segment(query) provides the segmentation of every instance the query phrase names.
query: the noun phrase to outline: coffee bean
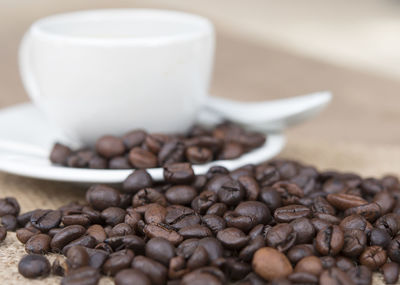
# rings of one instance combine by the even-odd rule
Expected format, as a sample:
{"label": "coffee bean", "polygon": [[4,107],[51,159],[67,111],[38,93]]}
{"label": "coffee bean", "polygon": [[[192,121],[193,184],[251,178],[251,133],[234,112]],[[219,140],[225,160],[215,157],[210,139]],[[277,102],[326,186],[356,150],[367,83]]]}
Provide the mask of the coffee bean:
{"label": "coffee bean", "polygon": [[148,241],[145,248],[145,252],[146,256],[163,264],[168,267],[171,259],[175,256],[175,248],[172,243],[167,240],[163,238],[153,238]]}
{"label": "coffee bean", "polygon": [[267,246],[275,248],[279,250],[280,251],[286,251],[292,247],[295,243],[297,238],[297,233],[296,233],[291,225],[286,223],[281,223],[283,224],[278,224],[273,227],[266,233],[265,240]]}
{"label": "coffee bean", "polygon": [[144,231],[147,236],[151,238],[159,237],[162,238],[166,239],[174,245],[178,245],[183,239],[182,235],[181,235],[172,229],[165,226],[166,225],[158,224],[149,224],[145,226]]}
{"label": "coffee bean", "polygon": [[356,229],[361,230],[365,232],[368,232],[372,229],[372,225],[362,216],[355,214],[354,214],[344,218],[340,223],[339,227],[343,230],[349,230]]}
{"label": "coffee bean", "polygon": [[211,215],[223,216],[226,211],[227,211],[227,207],[226,204],[220,203],[216,203],[209,207],[208,209],[206,213],[206,214]]}
{"label": "coffee bean", "polygon": [[393,199],[392,195],[387,191],[383,191],[378,193],[374,196],[373,202],[377,203],[379,206],[381,210],[381,214],[386,214],[390,212],[393,208],[395,205],[395,199]]}
{"label": "coffee bean", "polygon": [[222,230],[226,227],[226,223],[224,219],[219,216],[211,214],[212,215],[204,215],[202,218],[202,222],[215,234]]}
{"label": "coffee bean", "polygon": [[189,183],[193,181],[195,177],[194,172],[190,164],[188,163],[174,163],[168,165],[164,167],[164,177],[165,181],[171,183],[176,184],[180,184]]}
{"label": "coffee bean", "polygon": [[155,154],[158,154],[164,144],[168,142],[170,138],[169,139],[168,135],[156,133],[154,133],[146,136],[145,141],[144,143],[148,150],[149,150]]}
{"label": "coffee bean", "polygon": [[384,279],[387,284],[394,284],[398,281],[399,277],[399,266],[398,264],[394,262],[389,262],[391,263],[387,263],[382,266],[381,269],[382,270]]}
{"label": "coffee bean", "polygon": [[242,231],[236,228],[227,228],[217,233],[217,238],[226,248],[231,249],[239,249],[246,245],[248,243],[249,239]]}
{"label": "coffee bean", "polygon": [[223,256],[223,247],[220,241],[213,237],[207,237],[199,240],[198,245],[204,248],[207,252],[210,261],[214,261],[219,258]]}
{"label": "coffee bean", "polygon": [[133,207],[137,207],[149,204],[154,203],[160,204],[162,206],[166,206],[167,205],[167,201],[164,195],[160,193],[156,190],[152,188],[144,188],[137,192],[134,196],[132,201]]}
{"label": "coffee bean", "polygon": [[109,256],[109,252],[100,249],[84,248],[88,254],[89,258],[89,266],[93,268],[99,269],[101,268],[108,257]]}
{"label": "coffee bean", "polygon": [[334,257],[330,256],[324,256],[320,257],[321,262],[324,269],[328,269],[332,268],[336,266],[336,259]]}
{"label": "coffee bean", "polygon": [[313,246],[311,245],[306,244],[302,244],[300,245],[296,245],[290,248],[291,249],[287,252],[287,256],[290,261],[294,264],[295,264],[302,259],[308,256],[312,256],[315,255]]}
{"label": "coffee bean", "polygon": [[132,261],[134,257],[134,252],[129,249],[125,249],[120,251],[115,252],[110,255],[108,260],[104,263],[103,267],[103,271],[106,275],[110,275],[113,276],[117,274],[121,270],[130,268],[131,264]]}
{"label": "coffee bean", "polygon": [[103,227],[100,225],[95,224],[95,225],[90,226],[85,233],[91,236],[95,239],[96,243],[100,243],[104,241],[106,238],[107,237]]}
{"label": "coffee bean", "polygon": [[266,246],[265,245],[264,239],[262,236],[258,236],[249,242],[249,244],[242,249],[239,254],[239,258],[245,261],[246,262],[250,262],[252,259],[255,252],[259,249]]}
{"label": "coffee bean", "polygon": [[165,266],[160,263],[149,258],[144,256],[138,256],[136,257],[135,257],[132,263],[132,268],[137,269],[141,271],[147,275],[153,284],[157,285],[161,285],[166,283],[167,275],[167,270]]}
{"label": "coffee bean", "polygon": [[7,198],[0,199],[0,217],[7,215],[18,216],[19,212],[20,212],[20,208],[19,204],[15,198],[11,197],[5,197]]}
{"label": "coffee bean", "polygon": [[305,217],[309,217],[311,215],[311,211],[308,207],[300,205],[290,205],[282,207],[281,207],[275,210],[274,217],[276,221],[284,223],[287,223],[297,219]]}
{"label": "coffee bean", "polygon": [[72,225],[64,228],[55,235],[52,239],[50,245],[53,251],[59,251],[63,249],[67,244],[74,240],[75,240],[85,234],[86,230],[83,226],[77,225]]}
{"label": "coffee bean", "polygon": [[134,279],[135,285],[150,285],[152,284],[150,278],[145,274],[141,271],[136,269],[125,269],[118,272],[115,277],[115,284],[118,285],[131,285]]}
{"label": "coffee bean", "polygon": [[104,209],[101,213],[101,218],[109,225],[114,226],[118,224],[123,222],[125,218],[126,212],[125,210],[118,207],[111,207]]}
{"label": "coffee bean", "polygon": [[336,264],[335,262],[336,267],[345,272],[347,272],[356,265],[352,260],[346,257],[341,256],[337,256],[339,257],[336,257]]}
{"label": "coffee bean", "polygon": [[26,278],[34,278],[47,276],[50,272],[50,264],[46,257],[45,257],[41,255],[33,254],[28,254],[30,255],[25,255],[20,261],[18,265],[18,272]]}
{"label": "coffee bean", "polygon": [[261,188],[260,196],[260,200],[267,205],[268,208],[273,211],[278,208],[281,207],[282,203],[280,194],[278,192],[275,188],[269,187],[265,187]]}
{"label": "coffee bean", "polygon": [[265,247],[256,251],[253,258],[252,263],[252,267],[255,272],[262,277],[267,280],[271,280],[283,277],[290,275],[293,271],[292,266],[286,256],[277,250],[273,248],[269,247]]}
{"label": "coffee bean", "polygon": [[192,201],[197,195],[197,191],[193,187],[184,185],[176,185],[171,187],[170,187],[165,194],[165,196],[169,203],[173,204],[186,205],[190,204]]}
{"label": "coffee bean", "polygon": [[362,216],[366,219],[371,222],[373,222],[379,217],[381,213],[381,209],[379,205],[376,203],[369,203],[367,204],[350,208],[345,211],[345,216],[348,216],[353,214],[357,214]]}
{"label": "coffee bean", "polygon": [[348,271],[347,274],[356,285],[367,285],[372,284],[372,272],[365,266],[361,265],[359,266],[355,266]]}
{"label": "coffee bean", "polygon": [[212,236],[212,233],[210,229],[205,226],[199,225],[192,225],[183,228],[179,230],[179,234],[185,239],[190,238],[201,238],[208,237]]}
{"label": "coffee bean", "polygon": [[315,212],[319,213],[323,213],[331,215],[335,215],[336,213],[336,211],[334,207],[332,207],[331,203],[330,205],[326,199],[320,196],[319,196],[315,198],[314,199],[312,206],[312,210]]}
{"label": "coffee bean", "polygon": [[3,226],[8,231],[15,231],[18,225],[16,217],[12,215],[5,215],[1,217],[0,218],[1,222],[1,226]]}
{"label": "coffee bean", "polygon": [[318,257],[314,256],[307,256],[300,260],[296,265],[294,271],[297,272],[306,272],[312,274],[316,276],[319,276],[323,270],[322,262],[321,261]]}
{"label": "coffee bean", "polygon": [[293,227],[293,231],[297,234],[296,241],[296,243],[307,243],[311,242],[315,235],[316,234],[315,229],[313,225],[310,220],[311,219],[305,218],[300,218],[296,220],[294,220],[289,224]]}
{"label": "coffee bean", "polygon": [[186,150],[185,154],[187,159],[190,163],[197,164],[203,164],[208,162],[212,160],[213,156],[212,152],[209,148],[196,146],[191,146],[186,149]]}
{"label": "coffee bean", "polygon": [[19,226],[24,227],[25,227],[28,222],[30,222],[30,221],[32,214],[36,211],[34,210],[32,211],[31,211],[21,214],[17,216],[17,221],[19,225]]}
{"label": "coffee bean", "polygon": [[242,186],[245,190],[246,195],[246,199],[250,201],[254,201],[257,200],[258,197],[260,192],[260,188],[255,178],[249,175],[242,175],[237,179],[238,181]]}
{"label": "coffee bean", "polygon": [[129,169],[133,168],[127,156],[115,156],[109,160],[108,167],[110,169]]}
{"label": "coffee bean", "polygon": [[4,241],[5,240],[7,235],[7,231],[5,227],[1,226],[0,227],[0,242]]}
{"label": "coffee bean", "polygon": [[141,220],[141,217],[139,213],[137,212],[132,208],[128,208],[126,211],[126,215],[124,219],[124,222],[130,226],[133,230],[137,230],[137,226],[139,221]]}
{"label": "coffee bean", "polygon": [[72,153],[72,151],[69,147],[64,145],[60,143],[55,143],[51,151],[50,156],[50,161],[55,164],[65,165],[67,161],[68,156]]}
{"label": "coffee bean", "polygon": [[294,272],[288,276],[288,280],[289,280],[294,284],[318,284],[318,277],[310,273],[306,272]]}
{"label": "coffee bean", "polygon": [[101,155],[106,158],[109,158],[121,155],[125,152],[125,146],[122,139],[113,136],[107,135],[106,135],[97,140],[96,145],[96,151]]}
{"label": "coffee bean", "polygon": [[336,208],[340,210],[347,210],[347,209],[355,207],[364,205],[368,203],[366,200],[358,196],[346,194],[344,193],[335,193],[327,195],[327,198],[328,202]]}
{"label": "coffee bean", "polygon": [[344,231],[344,244],[342,249],[342,253],[347,256],[352,257],[356,257],[360,255],[363,251],[366,246],[367,242],[367,238],[365,233],[361,230],[357,229],[351,229],[353,230],[348,230]]}
{"label": "coffee bean", "polygon": [[335,267],[325,270],[321,273],[319,280],[319,284],[323,285],[334,284],[343,284],[354,285],[354,284],[350,277],[345,273],[339,269]]}
{"label": "coffee bean", "polygon": [[68,270],[68,265],[65,258],[60,256],[57,256],[55,260],[54,260],[52,264],[51,269],[52,274],[59,276],[64,276],[68,273],[69,269]]}
{"label": "coffee bean", "polygon": [[245,201],[247,202],[242,202],[236,207],[234,211],[240,215],[245,216],[251,216],[254,220],[254,226],[257,224],[268,224],[272,219],[270,212],[267,206],[264,204],[260,202],[256,201]]}
{"label": "coffee bean", "polygon": [[110,237],[105,240],[105,243],[109,245],[113,248],[114,251],[118,251],[124,249],[129,249],[133,250],[133,252],[137,254],[141,254],[144,253],[145,243],[145,241],[140,237],[136,235],[128,235],[124,236]]}
{"label": "coffee bean", "polygon": [[94,185],[89,188],[89,189],[86,194],[86,199],[91,206],[95,209],[100,211],[105,209],[109,207],[118,207],[120,203],[120,199],[119,192],[116,190],[110,187],[103,185]]}
{"label": "coffee bean", "polygon": [[66,253],[68,268],[75,269],[89,265],[89,256],[85,248],[81,246],[77,245],[78,246],[74,246],[70,247]]}
{"label": "coffee bean", "polygon": [[183,285],[199,285],[203,284],[216,285],[222,285],[223,283],[216,277],[211,274],[207,273],[192,272],[186,275],[185,275],[180,284]]}
{"label": "coffee bean", "polygon": [[395,236],[400,229],[400,215],[391,213],[389,213],[377,219],[374,225],[378,228],[385,230],[391,237]]}
{"label": "coffee bean", "polygon": [[144,170],[138,169],[133,172],[133,173],[129,175],[123,183],[123,191],[130,194],[134,194],[140,190],[144,188],[147,188],[152,187],[153,183],[151,176]]}
{"label": "coffee bean", "polygon": [[234,142],[229,142],[225,144],[224,144],[221,150],[219,156],[218,154],[218,159],[225,160],[233,159],[237,158],[243,154],[244,152],[243,146],[241,144]]}
{"label": "coffee bean", "polygon": [[86,248],[94,248],[96,245],[96,241],[93,237],[88,235],[84,235],[79,238],[76,239],[67,244],[62,250],[64,255],[65,254],[66,254],[71,247],[76,246],[82,246]]}
{"label": "coffee bean", "polygon": [[131,235],[135,234],[135,233],[131,227],[128,224],[124,223],[120,223],[116,225],[112,228],[112,229],[110,233],[110,237],[115,236],[120,236]]}
{"label": "coffee bean", "polygon": [[105,169],[108,167],[108,163],[107,159],[104,158],[98,155],[95,155],[89,160],[88,167],[92,169]]}
{"label": "coffee bean", "polygon": [[297,204],[300,198],[304,197],[304,191],[299,187],[295,184],[282,181],[283,182],[277,182],[271,186],[274,188],[280,193],[283,205]]}
{"label": "coffee bean", "polygon": [[157,157],[151,152],[138,147],[135,147],[130,150],[129,155],[129,160],[132,165],[136,168],[153,168],[157,166]]}
{"label": "coffee bean", "polygon": [[318,232],[317,236],[316,237],[316,242],[315,246],[318,251],[319,252],[324,255],[335,255],[339,253],[343,247],[344,243],[344,236],[343,232],[340,228],[339,226],[334,225],[326,228]]}
{"label": "coffee bean", "polygon": [[386,262],[387,258],[387,253],[382,247],[374,245],[376,246],[371,246],[366,248],[361,254],[359,259],[361,264],[366,266],[371,270],[375,270],[377,269]]}
{"label": "coffee bean", "polygon": [[122,138],[123,142],[127,150],[128,149],[132,149],[133,147],[140,146],[144,141],[147,135],[145,131],[141,130],[135,130],[125,134]]}
{"label": "coffee bean", "polygon": [[61,285],[81,285],[79,284],[95,285],[99,283],[100,277],[99,271],[97,269],[86,266],[87,267],[82,267],[75,270],[70,271],[67,276],[64,277],[61,281]]}
{"label": "coffee bean", "polygon": [[383,247],[381,248],[386,248],[389,244],[391,240],[391,237],[385,230],[377,228],[373,228],[368,234],[369,244],[372,245],[377,245]]}
{"label": "coffee bean", "polygon": [[182,162],[184,159],[185,146],[184,145],[180,140],[174,139],[170,141],[169,141],[164,144],[163,145],[158,153],[158,161],[159,165],[166,165],[168,164]]}
{"label": "coffee bean", "polygon": [[51,240],[50,236],[49,236],[45,234],[37,234],[35,235],[34,235],[26,242],[25,247],[26,252],[29,253],[44,254],[50,251],[50,244]]}

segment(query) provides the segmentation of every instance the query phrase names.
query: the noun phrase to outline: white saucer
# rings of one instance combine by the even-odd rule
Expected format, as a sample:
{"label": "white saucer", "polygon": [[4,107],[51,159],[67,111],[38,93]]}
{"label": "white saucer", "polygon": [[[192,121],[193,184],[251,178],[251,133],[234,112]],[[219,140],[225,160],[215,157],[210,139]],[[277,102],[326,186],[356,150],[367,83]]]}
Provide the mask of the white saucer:
{"label": "white saucer", "polygon": [[[30,103],[27,103],[4,109],[0,111],[0,170],[6,172],[18,175],[49,180],[88,183],[121,183],[133,170],[100,170],[71,168],[56,166],[52,165],[48,159],[47,155],[50,151],[55,141],[65,141],[62,134],[43,116],[39,110]],[[212,166],[218,165],[223,166],[230,170],[235,169],[247,164],[257,164],[267,160],[277,155],[282,149],[285,144],[285,139],[283,134],[268,134],[268,138],[265,144],[259,148],[243,155],[239,158],[234,160],[221,160],[202,165],[197,165],[193,167],[196,174],[204,174]],[[158,181],[163,179],[163,172],[162,168],[147,169],[153,179]],[[22,145],[30,149],[25,153],[12,151],[13,147],[20,150]]]}

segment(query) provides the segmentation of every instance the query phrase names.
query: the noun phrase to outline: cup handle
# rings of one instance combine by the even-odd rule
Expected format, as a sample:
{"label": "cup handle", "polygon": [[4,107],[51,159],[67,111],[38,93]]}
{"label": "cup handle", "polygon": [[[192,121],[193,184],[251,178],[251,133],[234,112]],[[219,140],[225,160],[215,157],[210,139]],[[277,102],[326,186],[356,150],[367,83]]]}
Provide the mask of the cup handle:
{"label": "cup handle", "polygon": [[19,67],[21,79],[26,91],[31,99],[36,103],[38,103],[40,94],[38,86],[33,74],[31,67],[31,58],[32,60],[31,54],[32,50],[31,49],[32,38],[31,31],[28,31],[23,37],[20,45],[19,52]]}

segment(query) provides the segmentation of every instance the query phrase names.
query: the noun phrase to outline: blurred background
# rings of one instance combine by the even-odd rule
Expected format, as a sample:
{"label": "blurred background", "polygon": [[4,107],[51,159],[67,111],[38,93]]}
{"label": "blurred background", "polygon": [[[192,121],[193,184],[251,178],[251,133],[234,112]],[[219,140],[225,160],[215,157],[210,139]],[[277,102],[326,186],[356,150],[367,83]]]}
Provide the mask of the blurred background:
{"label": "blurred background", "polygon": [[[214,22],[217,32],[217,53],[211,94],[243,100],[261,100],[293,96],[321,90],[332,90],[335,97],[330,107],[315,120],[289,131],[289,141],[293,145],[298,141],[309,147],[311,160],[314,147],[327,142],[343,146],[344,151],[348,148],[376,151],[375,144],[386,150],[400,145],[400,1],[390,0],[299,0],[295,1],[283,0],[278,1],[268,0],[198,0],[158,0],[127,1],[119,0],[74,0],[64,1],[42,0],[0,0],[0,108],[28,100],[20,80],[17,65],[18,46],[24,32],[35,19],[56,13],[86,9],[136,7],[183,10],[209,17]],[[337,154],[332,158],[337,165]],[[296,156],[296,150],[289,155]],[[330,166],[328,158],[326,164]]]}

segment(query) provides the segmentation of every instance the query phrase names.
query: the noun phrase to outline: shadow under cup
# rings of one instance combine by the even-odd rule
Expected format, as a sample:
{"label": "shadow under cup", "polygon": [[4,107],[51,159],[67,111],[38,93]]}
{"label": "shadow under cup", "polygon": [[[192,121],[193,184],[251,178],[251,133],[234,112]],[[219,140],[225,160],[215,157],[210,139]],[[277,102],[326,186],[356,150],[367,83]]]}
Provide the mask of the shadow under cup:
{"label": "shadow under cup", "polygon": [[185,131],[193,124],[208,92],[214,57],[214,32],[212,24],[207,19],[194,15],[173,11],[129,9],[78,12],[58,15],[42,19],[33,24],[24,37],[20,50],[20,70],[24,85],[29,95],[36,105],[43,110],[49,119],[59,126],[71,141],[92,145],[99,136],[106,134],[120,135],[132,129],[142,128],[152,132],[172,133]]}

